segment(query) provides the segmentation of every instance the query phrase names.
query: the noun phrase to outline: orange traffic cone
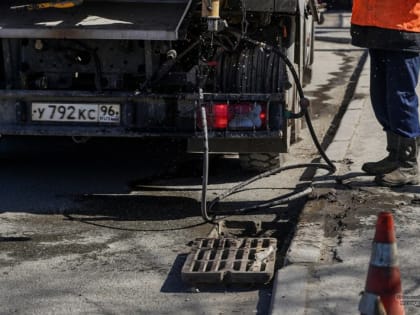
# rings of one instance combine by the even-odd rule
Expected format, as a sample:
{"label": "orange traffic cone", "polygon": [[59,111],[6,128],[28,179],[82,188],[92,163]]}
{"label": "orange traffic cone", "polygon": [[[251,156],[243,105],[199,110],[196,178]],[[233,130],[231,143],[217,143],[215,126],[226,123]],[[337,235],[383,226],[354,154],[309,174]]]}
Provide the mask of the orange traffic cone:
{"label": "orange traffic cone", "polygon": [[370,261],[365,290],[359,304],[359,310],[362,315],[404,315],[405,313],[402,298],[402,290],[395,235],[393,218],[391,212],[381,212],[378,216]]}

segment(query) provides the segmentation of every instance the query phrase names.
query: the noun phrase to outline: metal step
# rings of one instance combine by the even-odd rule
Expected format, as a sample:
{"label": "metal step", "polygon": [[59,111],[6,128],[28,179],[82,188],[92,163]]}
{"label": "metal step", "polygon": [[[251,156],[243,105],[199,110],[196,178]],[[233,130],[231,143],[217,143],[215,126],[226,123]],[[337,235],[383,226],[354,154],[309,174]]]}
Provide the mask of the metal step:
{"label": "metal step", "polygon": [[183,281],[193,284],[263,284],[269,282],[273,276],[274,272],[277,244],[277,240],[273,238],[200,238],[193,242],[192,249],[185,262],[181,273]]}

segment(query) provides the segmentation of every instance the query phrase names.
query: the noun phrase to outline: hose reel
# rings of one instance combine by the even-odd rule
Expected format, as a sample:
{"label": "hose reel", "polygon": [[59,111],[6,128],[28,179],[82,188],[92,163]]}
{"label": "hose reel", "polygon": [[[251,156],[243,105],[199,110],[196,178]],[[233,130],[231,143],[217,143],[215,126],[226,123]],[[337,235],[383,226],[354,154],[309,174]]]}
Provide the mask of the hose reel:
{"label": "hose reel", "polygon": [[246,47],[238,51],[231,52],[225,51],[221,54],[216,71],[218,87],[221,92],[226,93],[282,93],[291,86],[287,76],[286,65],[279,55],[273,52],[268,52],[258,47]]}

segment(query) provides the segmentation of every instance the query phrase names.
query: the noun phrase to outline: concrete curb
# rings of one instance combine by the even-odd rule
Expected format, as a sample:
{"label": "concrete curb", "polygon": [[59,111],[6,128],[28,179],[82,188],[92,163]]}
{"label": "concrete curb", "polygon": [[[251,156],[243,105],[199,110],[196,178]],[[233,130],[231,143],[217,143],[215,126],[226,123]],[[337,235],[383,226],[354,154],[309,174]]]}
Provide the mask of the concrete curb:
{"label": "concrete curb", "polygon": [[274,282],[279,285],[273,286],[273,290],[270,309],[272,315],[303,315],[305,310],[305,305],[306,301],[305,294],[307,280],[309,272],[307,267],[299,265],[291,265],[286,268],[280,269],[277,273]]}
{"label": "concrete curb", "polygon": [[[305,206],[301,213],[294,237],[286,255],[286,266],[280,269],[277,273],[273,283],[273,292],[270,309],[270,314],[274,315],[279,314],[289,314],[300,315],[305,313],[305,305],[306,301],[305,290],[309,274],[310,266],[319,262],[320,259],[324,235],[324,225],[325,219],[323,213],[319,211],[313,211],[313,207],[309,201]],[[338,174],[344,163],[346,154],[361,118],[362,111],[366,103],[369,92],[369,68],[364,61],[358,65],[362,69],[356,69],[355,72],[360,71],[354,94],[352,94],[358,97],[351,100],[340,122],[340,125],[335,135],[333,140],[326,150],[326,154],[332,161],[336,163]],[[326,172],[321,170],[316,173],[315,177],[314,184],[336,184],[333,179],[326,180],[321,176]],[[361,59],[366,58],[365,54]]]}

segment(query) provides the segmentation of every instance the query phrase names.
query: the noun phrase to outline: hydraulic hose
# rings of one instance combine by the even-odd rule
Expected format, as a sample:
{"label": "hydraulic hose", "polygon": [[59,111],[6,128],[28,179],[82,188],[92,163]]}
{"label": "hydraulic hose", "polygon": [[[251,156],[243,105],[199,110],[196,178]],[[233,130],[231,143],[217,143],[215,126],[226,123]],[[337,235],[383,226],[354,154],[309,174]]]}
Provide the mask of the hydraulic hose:
{"label": "hydraulic hose", "polygon": [[305,98],[303,89],[293,65],[285,54],[277,48],[268,45],[248,38],[243,38],[244,40],[265,50],[274,52],[282,58],[292,74],[299,95],[301,108],[299,113],[291,113],[290,117],[295,118],[304,117],[314,144],[326,164],[318,163],[306,163],[274,168],[260,174],[238,184],[214,198],[207,207],[207,192],[208,178],[209,156],[208,136],[206,112],[205,108],[202,104],[201,111],[202,124],[204,133],[203,164],[202,193],[201,206],[202,218],[207,222],[214,223],[217,215],[226,215],[245,214],[287,203],[313,194],[314,190],[313,186],[311,185],[302,190],[283,195],[269,201],[263,202],[252,206],[229,210],[219,211],[212,211],[213,207],[222,200],[235,193],[244,187],[258,180],[287,170],[301,168],[306,168],[310,167],[327,170],[331,174],[335,172],[336,168],[332,161],[328,158],[319,141],[314,130],[310,116],[308,112],[309,100]]}
{"label": "hydraulic hose", "polygon": [[202,188],[201,211],[203,219],[207,222],[212,221],[212,218],[209,217],[207,210],[207,197],[208,173],[209,167],[208,163],[209,163],[208,153],[209,149],[208,140],[208,130],[207,125],[206,110],[204,106],[201,107],[201,112],[204,135],[204,152],[203,165]]}

